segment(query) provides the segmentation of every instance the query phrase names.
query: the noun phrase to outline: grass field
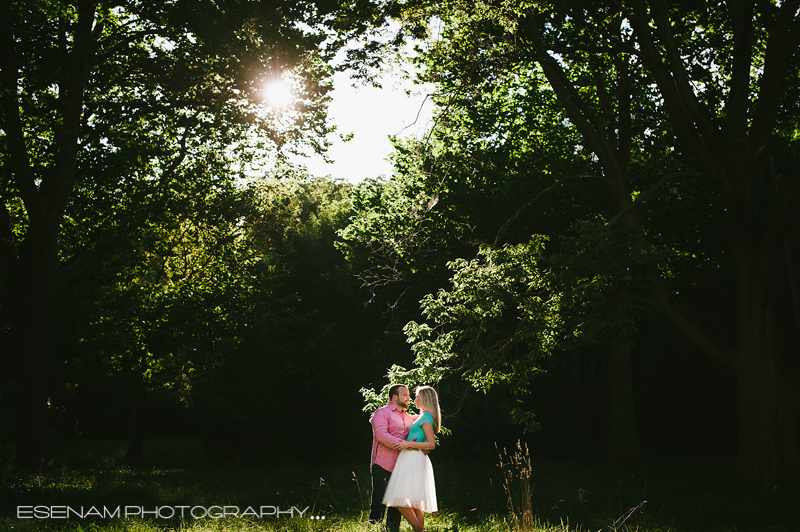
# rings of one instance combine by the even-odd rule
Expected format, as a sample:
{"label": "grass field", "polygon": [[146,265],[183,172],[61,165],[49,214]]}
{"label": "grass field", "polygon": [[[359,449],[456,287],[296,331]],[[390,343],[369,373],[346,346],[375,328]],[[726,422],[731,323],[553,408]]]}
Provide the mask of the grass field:
{"label": "grass field", "polygon": [[[124,441],[85,441],[58,446],[54,464],[37,473],[16,475],[0,492],[0,529],[27,532],[59,531],[80,532],[156,532],[175,530],[199,532],[312,531],[332,530],[378,532],[365,523],[370,487],[368,462],[353,464],[328,463],[252,463],[211,461],[205,457],[197,440],[161,440],[146,442],[147,464],[132,466],[123,462]],[[725,464],[689,463],[668,460],[625,468],[613,468],[595,463],[572,461],[538,461],[532,457],[530,530],[561,532],[616,530],[658,532],[729,531],[800,532],[800,493],[777,490],[769,494],[755,493],[737,488],[729,480]],[[440,511],[425,522],[431,532],[477,532],[515,529],[500,468],[493,462],[456,462],[443,455],[433,457]],[[235,513],[239,515],[217,518],[222,512]],[[71,510],[70,519],[55,518]],[[130,517],[122,518],[127,506]]]}

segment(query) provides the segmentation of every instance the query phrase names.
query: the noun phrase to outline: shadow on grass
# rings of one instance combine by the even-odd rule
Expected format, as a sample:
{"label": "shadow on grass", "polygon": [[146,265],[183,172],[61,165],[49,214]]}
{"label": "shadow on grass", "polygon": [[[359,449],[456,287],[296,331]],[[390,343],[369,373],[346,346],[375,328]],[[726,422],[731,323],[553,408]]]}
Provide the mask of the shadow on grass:
{"label": "shadow on grass", "polygon": [[[59,531],[90,532],[189,530],[193,531],[324,530],[378,531],[364,523],[369,504],[370,482],[368,463],[342,464],[334,461],[224,462],[208,459],[195,440],[146,441],[146,463],[133,465],[124,462],[124,441],[83,441],[56,447],[54,466],[32,473],[19,473],[0,493],[0,529],[26,532]],[[797,492],[752,493],[730,483],[726,464],[659,461],[626,468],[614,468],[595,463],[574,461],[536,461],[534,457],[531,490],[536,521],[534,530],[573,531],[625,530],[630,531],[747,531],[784,532],[800,530],[800,506]],[[476,532],[512,529],[500,469],[492,461],[461,462],[433,454],[440,513],[430,517],[425,527],[434,532]],[[66,506],[89,515],[82,519],[21,519],[18,512],[34,517],[38,505],[40,515]],[[237,509],[238,517],[215,519],[226,507]],[[117,508],[121,513],[109,519],[97,516]],[[154,511],[160,507],[160,514],[135,515],[138,510]],[[131,519],[120,518],[129,506]]]}

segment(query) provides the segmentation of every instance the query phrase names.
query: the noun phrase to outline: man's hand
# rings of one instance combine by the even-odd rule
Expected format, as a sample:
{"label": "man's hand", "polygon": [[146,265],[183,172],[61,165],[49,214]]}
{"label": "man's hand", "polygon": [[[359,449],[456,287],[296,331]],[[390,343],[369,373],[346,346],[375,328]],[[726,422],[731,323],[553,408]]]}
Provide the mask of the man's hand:
{"label": "man's hand", "polygon": [[403,449],[411,448],[410,447],[410,443],[415,441],[416,439],[415,437],[414,439],[406,441],[401,441],[398,448]]}

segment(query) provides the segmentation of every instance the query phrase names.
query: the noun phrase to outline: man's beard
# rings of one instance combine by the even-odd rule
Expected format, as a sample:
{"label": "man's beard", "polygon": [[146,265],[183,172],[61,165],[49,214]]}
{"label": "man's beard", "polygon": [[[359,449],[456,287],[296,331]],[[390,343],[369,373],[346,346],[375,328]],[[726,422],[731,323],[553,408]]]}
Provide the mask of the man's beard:
{"label": "man's beard", "polygon": [[407,410],[409,406],[409,402],[404,402],[398,401],[397,403],[399,407],[403,407],[402,408]]}

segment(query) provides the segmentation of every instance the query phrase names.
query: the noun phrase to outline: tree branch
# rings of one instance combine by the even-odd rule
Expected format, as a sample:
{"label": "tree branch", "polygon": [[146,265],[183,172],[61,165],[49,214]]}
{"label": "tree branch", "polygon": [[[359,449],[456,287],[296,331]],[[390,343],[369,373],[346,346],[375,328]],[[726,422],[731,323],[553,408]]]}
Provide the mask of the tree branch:
{"label": "tree branch", "polygon": [[751,74],[754,33],[753,27],[754,1],[728,0],[729,14],[733,36],[733,47],[732,70],[729,95],[725,107],[728,112],[726,124],[727,134],[743,144],[746,138],[750,92],[750,78]]}
{"label": "tree branch", "polygon": [[59,285],[55,292],[57,297],[67,292],[94,271],[101,264],[103,260],[102,256],[98,254],[80,271]]}
{"label": "tree branch", "polygon": [[8,143],[14,182],[27,209],[29,218],[36,220],[40,218],[44,208],[35,182],[26,145],[20,112],[20,104],[18,94],[18,72],[16,44],[14,37],[10,2],[0,2],[0,32],[3,51],[0,55],[0,103],[3,118],[2,127]]}
{"label": "tree branch", "polygon": [[[160,111],[166,114],[175,110],[165,105],[143,105],[136,107],[131,106],[131,109],[137,109],[129,115],[120,116],[118,119],[103,123],[101,126],[95,127],[87,134],[81,144],[81,148],[87,146],[96,141],[104,137],[116,126],[122,123],[129,122],[134,122],[140,117],[144,117],[151,113],[155,114],[156,111]],[[94,113],[90,112],[89,116]]]}
{"label": "tree branch", "polygon": [[707,172],[711,170],[712,153],[710,147],[696,129],[695,125],[684,105],[670,71],[664,63],[655,44],[650,25],[650,17],[644,0],[635,0],[635,5],[631,18],[631,24],[641,48],[640,56],[650,71],[664,99],[664,104],[667,109],[667,114],[679,140],[700,164],[705,165]]}
{"label": "tree branch", "polygon": [[59,91],[59,103],[62,110],[62,128],[56,132],[55,140],[57,149],[55,172],[42,178],[41,193],[43,199],[46,203],[52,217],[51,223],[59,223],[65,206],[73,187],[78,152],[85,86],[88,76],[91,39],[96,4],[87,0],[78,3],[78,16],[70,58],[68,84]]}
{"label": "tree branch", "polygon": [[469,384],[465,384],[463,390],[464,390],[459,399],[457,404],[455,408],[452,412],[449,412],[443,415],[443,419],[451,419],[449,418],[457,419],[465,400],[467,393],[471,391],[471,387]]}
{"label": "tree branch", "polygon": [[655,184],[649,189],[638,196],[635,201],[629,203],[619,212],[606,223],[606,227],[615,223],[659,190],[664,184],[673,179],[684,177],[699,177],[702,175],[698,172],[674,172],[664,176]]}
{"label": "tree branch", "polygon": [[169,181],[185,159],[187,155],[187,138],[191,129],[187,127],[184,129],[184,133],[180,140],[180,152],[170,164],[168,168],[163,172],[159,179],[158,188],[165,188]]}
{"label": "tree branch", "polygon": [[[545,75],[559,102],[564,108],[569,119],[576,127],[594,154],[598,157],[606,175],[614,178],[620,182],[624,176],[624,172],[617,157],[617,153],[613,142],[607,136],[607,126],[586,103],[567,75],[561,63],[549,53],[548,48],[544,43],[538,28],[538,18],[534,10],[530,10],[525,18],[525,24],[520,26],[524,28],[525,34],[531,38],[536,55],[535,60],[540,64]],[[598,86],[598,91],[603,89]]]}
{"label": "tree branch", "polygon": [[655,296],[668,320],[684,334],[713,361],[726,370],[733,371],[735,358],[732,350],[722,349],[697,326],[688,320],[679,309],[679,305],[674,296],[668,291],[662,278],[658,277],[655,281]]}
{"label": "tree branch", "polygon": [[495,250],[498,248],[502,239],[515,220],[521,215],[523,211],[536,202],[547,193],[566,182],[579,177],[598,177],[590,174],[577,174],[575,175],[567,176],[562,180],[556,182],[544,189],[535,197],[518,208],[515,214],[505,222],[498,232],[492,246]]}
{"label": "tree branch", "polygon": [[617,103],[619,111],[617,142],[617,152],[616,156],[622,170],[626,173],[628,169],[631,155],[632,139],[632,124],[631,107],[632,103],[631,84],[631,73],[630,64],[618,55],[614,60],[615,67],[618,79],[617,86]]}
{"label": "tree branch", "polygon": [[798,53],[800,46],[800,18],[794,17],[800,7],[800,0],[791,0],[783,3],[773,29],[769,34],[765,57],[763,74],[759,80],[758,96],[748,138],[750,149],[757,152],[770,141],[781,103],[781,99],[787,79],[787,70],[793,56]]}
{"label": "tree branch", "polygon": [[717,129],[712,125],[697,99],[683,62],[682,58],[671,29],[672,25],[665,5],[663,0],[651,0],[653,16],[656,23],[657,30],[666,49],[669,66],[676,89],[676,95],[681,98],[684,107],[691,116],[699,131],[709,145],[712,145],[717,134]]}
{"label": "tree branch", "polygon": [[572,47],[568,46],[550,46],[550,50],[557,54],[564,56],[571,54],[580,54],[591,53],[599,55],[615,55],[623,53],[637,56],[638,52],[635,48],[624,42],[621,42],[610,47],[594,46],[576,46]]}
{"label": "tree branch", "polygon": [[526,24],[520,26],[531,39],[536,55],[535,59],[541,66],[560,103],[564,106],[568,116],[575,124],[588,143],[593,146],[593,151],[599,155],[603,152],[599,135],[604,130],[604,126],[583,100],[574,88],[560,64],[549,52],[543,41],[538,28],[538,18],[532,10],[525,19]]}
{"label": "tree branch", "polygon": [[[6,206],[5,198],[0,197],[0,263],[9,269],[13,269],[18,259],[18,255],[16,251],[15,240],[11,227],[10,215]],[[0,187],[0,193],[4,190],[6,186]]]}

